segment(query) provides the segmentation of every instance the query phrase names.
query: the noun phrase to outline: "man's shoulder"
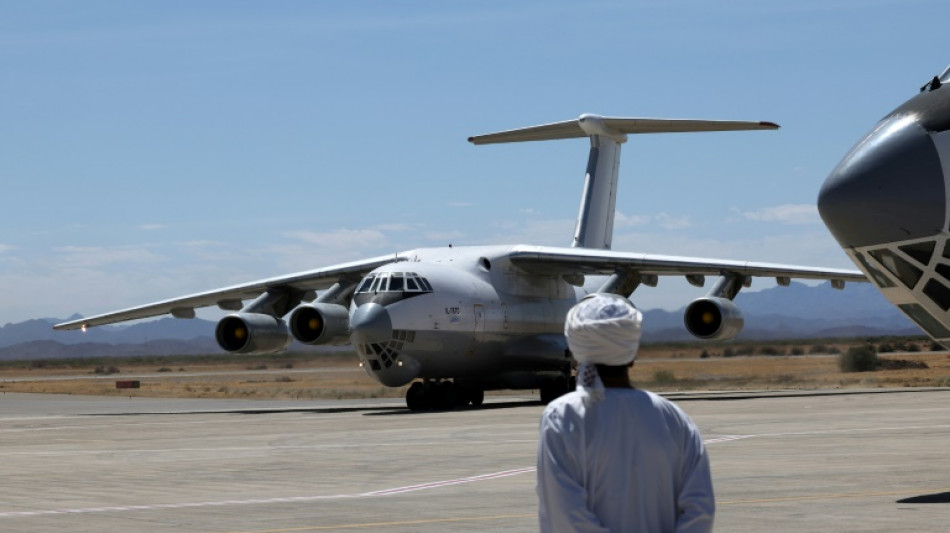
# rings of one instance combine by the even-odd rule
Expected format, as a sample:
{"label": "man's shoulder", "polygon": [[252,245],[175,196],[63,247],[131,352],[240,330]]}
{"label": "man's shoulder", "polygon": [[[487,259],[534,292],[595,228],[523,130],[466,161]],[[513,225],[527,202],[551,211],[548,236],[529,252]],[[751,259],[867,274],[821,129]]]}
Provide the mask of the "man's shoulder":
{"label": "man's shoulder", "polygon": [[583,398],[585,394],[576,390],[565,394],[549,402],[545,409],[545,412],[555,412],[569,410],[583,409],[584,405]]}

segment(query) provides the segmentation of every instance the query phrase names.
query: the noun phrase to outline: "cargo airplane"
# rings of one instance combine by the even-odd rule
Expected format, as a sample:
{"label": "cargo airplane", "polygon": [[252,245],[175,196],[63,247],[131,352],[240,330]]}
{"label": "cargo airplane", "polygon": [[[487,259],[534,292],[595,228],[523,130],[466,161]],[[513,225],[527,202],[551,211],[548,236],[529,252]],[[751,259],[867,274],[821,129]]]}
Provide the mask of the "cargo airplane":
{"label": "cargo airplane", "polygon": [[741,331],[744,319],[732,299],[757,276],[775,278],[780,285],[788,285],[791,278],[826,279],[842,289],[846,281],[867,281],[859,271],[740,261],[611,251],[621,146],[629,134],[777,129],[777,124],[762,122],[614,118],[583,114],[578,119],[472,137],[469,142],[482,144],[589,137],[590,151],[572,247],[511,245],[422,248],[214,290],[57,324],[55,330],[77,329],[165,314],[180,318],[194,318],[196,308],[215,306],[232,312],[216,325],[215,339],[224,350],[236,354],[269,354],[284,350],[293,339],[308,345],[352,345],[365,372],[385,386],[397,387],[412,383],[405,394],[408,408],[415,410],[482,404],[486,389],[538,389],[545,403],[567,391],[572,380],[572,361],[562,330],[567,310],[589,292],[608,292],[630,297],[639,285],[656,286],[659,276],[684,276],[692,285],[703,286],[707,276],[717,278],[707,295],[690,302],[683,318],[688,332],[700,339],[731,339]]}
{"label": "cargo airplane", "polygon": [[950,89],[950,66],[944,72],[925,83],[916,94],[885,116],[848,152],[823,184],[818,197],[819,212],[828,228],[847,254],[886,298],[944,347],[950,348],[950,211]]}

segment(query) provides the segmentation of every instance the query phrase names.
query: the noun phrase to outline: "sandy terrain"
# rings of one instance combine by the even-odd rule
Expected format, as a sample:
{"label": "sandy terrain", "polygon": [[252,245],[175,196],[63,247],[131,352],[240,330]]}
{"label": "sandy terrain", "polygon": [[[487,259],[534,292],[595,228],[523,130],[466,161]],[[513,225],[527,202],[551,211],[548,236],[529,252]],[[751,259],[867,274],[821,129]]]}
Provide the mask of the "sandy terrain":
{"label": "sandy terrain", "polygon": [[[100,395],[126,395],[157,397],[247,398],[276,399],[404,397],[405,388],[387,388],[372,380],[357,364],[353,356],[295,360],[276,360],[263,358],[224,360],[213,362],[181,360],[162,366],[125,361],[109,366],[42,367],[26,365],[0,367],[0,391]],[[762,389],[769,390],[862,387],[950,386],[950,356],[946,352],[882,353],[882,359],[924,362],[928,368],[846,373],[839,371],[837,356],[828,354],[772,356],[765,355],[721,357],[721,349],[707,349],[712,356],[701,359],[702,345],[644,348],[630,374],[637,386],[659,391]],[[138,380],[141,388],[117,390],[116,381]],[[781,350],[791,354],[791,348],[785,347]]]}

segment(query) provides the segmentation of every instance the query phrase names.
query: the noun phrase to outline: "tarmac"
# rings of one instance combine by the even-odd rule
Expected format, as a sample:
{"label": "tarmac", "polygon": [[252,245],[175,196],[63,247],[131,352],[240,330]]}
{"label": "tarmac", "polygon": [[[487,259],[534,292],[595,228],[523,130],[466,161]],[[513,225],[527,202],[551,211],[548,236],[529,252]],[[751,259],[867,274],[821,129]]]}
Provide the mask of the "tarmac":
{"label": "tarmac", "polygon": [[[287,402],[61,396],[6,393],[0,397],[0,531],[45,531],[233,532],[380,531],[391,532],[480,531],[537,531],[534,469],[538,419],[543,407],[534,398],[489,397],[482,409],[424,413],[408,412],[400,400]],[[882,393],[873,392],[772,395],[670,395],[700,426],[711,457],[717,501],[716,531],[945,531],[950,520],[950,389],[898,389]]]}

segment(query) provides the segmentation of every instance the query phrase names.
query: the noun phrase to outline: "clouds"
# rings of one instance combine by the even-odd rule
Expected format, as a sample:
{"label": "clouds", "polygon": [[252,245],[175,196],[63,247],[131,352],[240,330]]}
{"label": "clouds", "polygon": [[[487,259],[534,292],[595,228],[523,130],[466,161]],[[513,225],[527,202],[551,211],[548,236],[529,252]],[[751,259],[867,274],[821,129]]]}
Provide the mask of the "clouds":
{"label": "clouds", "polygon": [[339,249],[343,248],[350,249],[355,247],[362,248],[379,246],[385,243],[387,239],[383,232],[377,229],[352,229],[342,228],[326,231],[295,231],[287,232],[283,235],[288,238],[321,248]]}
{"label": "clouds", "polygon": [[685,229],[691,227],[691,221],[689,215],[674,215],[664,212],[653,214],[636,214],[628,216],[618,211],[615,215],[615,228],[627,228],[634,227],[655,226],[667,230],[672,230]]}
{"label": "clouds", "polygon": [[54,250],[57,254],[57,262],[60,267],[77,268],[103,268],[110,265],[135,265],[152,264],[161,261],[160,257],[145,247],[138,245],[132,245],[112,247],[100,246],[83,246],[70,245],[59,247]]}
{"label": "clouds", "polygon": [[772,222],[789,225],[801,225],[816,224],[820,222],[820,218],[817,208],[815,204],[783,204],[778,206],[766,207],[750,211],[742,211],[733,207],[733,211],[737,213],[747,220],[763,222]]}

